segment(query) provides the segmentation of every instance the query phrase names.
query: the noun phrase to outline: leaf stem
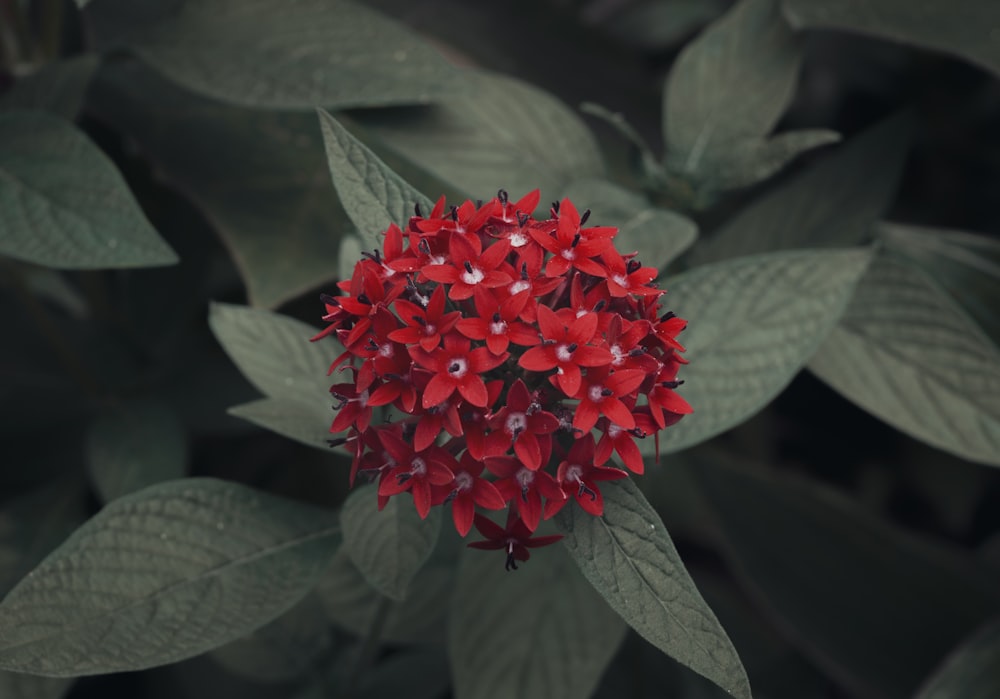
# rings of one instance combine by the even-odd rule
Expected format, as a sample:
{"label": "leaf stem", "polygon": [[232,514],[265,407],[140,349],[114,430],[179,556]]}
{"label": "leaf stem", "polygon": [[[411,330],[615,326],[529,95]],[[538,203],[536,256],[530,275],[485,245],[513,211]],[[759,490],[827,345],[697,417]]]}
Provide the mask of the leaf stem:
{"label": "leaf stem", "polygon": [[357,694],[361,679],[373,663],[380,644],[383,629],[392,605],[392,600],[386,596],[380,594],[378,603],[353,669],[348,679],[344,696],[349,699],[353,699]]}

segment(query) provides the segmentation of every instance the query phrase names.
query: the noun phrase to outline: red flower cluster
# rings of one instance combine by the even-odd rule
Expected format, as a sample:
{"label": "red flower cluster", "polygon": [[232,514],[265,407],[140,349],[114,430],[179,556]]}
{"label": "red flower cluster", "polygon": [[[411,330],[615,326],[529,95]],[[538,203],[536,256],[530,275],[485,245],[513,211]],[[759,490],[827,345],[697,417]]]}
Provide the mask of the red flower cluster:
{"label": "red flower cluster", "polygon": [[[692,410],[676,392],[682,348],[676,338],[686,322],[669,312],[661,315],[658,299],[665,292],[650,285],[658,271],[614,249],[614,227],[584,227],[590,211],[581,215],[567,198],[552,206],[547,221],[532,218],[540,198],[537,190],[512,203],[504,190],[486,204],[466,203],[446,210],[443,196],[425,219],[418,208],[404,231],[394,224],[385,232],[383,249],[366,254],[355,266],[352,278],[339,284],[344,296],[323,296],[329,326],[313,339],[335,334],[346,349],[330,366],[351,380],[331,386],[338,411],[330,432],[345,432],[354,453],[351,483],[359,472],[377,479],[380,508],[392,496],[409,491],[421,518],[435,505],[450,503],[455,527],[464,537],[474,524],[486,539],[471,546],[506,550],[509,568],[529,558],[528,548],[552,543],[560,537],[533,535],[541,519],[553,516],[573,497],[586,512],[600,516],[604,506],[598,482],[626,477],[627,472],[611,465],[614,452],[628,470],[641,475],[645,465],[634,440],[654,435]],[[506,528],[475,511],[509,509]]]}

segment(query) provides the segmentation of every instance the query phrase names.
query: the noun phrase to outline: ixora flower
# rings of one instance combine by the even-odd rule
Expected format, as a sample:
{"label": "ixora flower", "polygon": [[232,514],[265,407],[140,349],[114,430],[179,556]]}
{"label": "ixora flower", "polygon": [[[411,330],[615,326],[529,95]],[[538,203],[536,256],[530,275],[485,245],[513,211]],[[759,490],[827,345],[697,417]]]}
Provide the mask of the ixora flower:
{"label": "ixora flower", "polygon": [[[538,189],[513,203],[502,189],[490,202],[446,208],[443,196],[425,218],[418,208],[404,230],[393,224],[384,234],[382,249],[368,252],[356,263],[351,279],[340,282],[341,297],[322,295],[329,326],[312,339],[335,335],[345,348],[329,369],[348,378],[331,386],[337,412],[330,432],[345,432],[355,454],[351,473],[378,479],[379,508],[390,498],[409,493],[421,518],[435,506],[450,506],[456,528],[463,537],[474,527],[486,540],[470,543],[473,548],[505,550],[508,570],[528,559],[528,549],[556,542],[559,535],[535,536],[540,521],[571,505],[598,517],[604,512],[600,483],[643,472],[644,465],[635,440],[652,437],[693,410],[676,391],[684,347],[675,339],[686,323],[658,303],[664,292],[653,284],[657,268],[641,265],[635,252],[622,254],[614,246],[616,227],[584,227],[590,216],[567,199],[552,205],[547,220],[532,217],[540,198]],[[483,511],[507,509],[506,526],[495,523]]]}

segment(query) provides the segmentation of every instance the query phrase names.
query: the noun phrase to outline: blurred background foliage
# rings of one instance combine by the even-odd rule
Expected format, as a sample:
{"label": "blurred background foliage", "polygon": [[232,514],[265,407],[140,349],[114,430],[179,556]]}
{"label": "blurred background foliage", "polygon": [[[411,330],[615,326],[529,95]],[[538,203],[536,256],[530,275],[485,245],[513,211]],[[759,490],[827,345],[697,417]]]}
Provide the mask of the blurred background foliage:
{"label": "blurred background foliage", "polygon": [[[319,291],[331,291],[359,249],[352,222],[332,187],[315,107],[325,107],[407,181],[428,196],[489,198],[502,186],[516,196],[540,186],[545,202],[568,194],[661,268],[691,325],[690,399],[702,422],[684,420],[664,442],[665,456],[637,482],[660,513],[699,587],[739,650],[757,697],[985,697],[1000,694],[997,623],[1000,570],[1000,239],[1000,9],[988,0],[912,3],[895,0],[748,0],[562,0],[473,3],[450,0],[329,1],[1,0],[0,10],[0,169],[32,183],[53,208],[52,241],[22,236],[36,221],[18,195],[0,194],[0,303],[5,321],[0,360],[3,447],[0,471],[0,593],[5,593],[102,504],[151,484],[184,476],[214,476],[334,509],[347,498],[347,458],[323,445],[327,353],[304,345],[310,330],[292,321],[268,348],[291,367],[285,388],[248,383],[208,327],[210,303],[244,304],[317,326]],[[341,551],[313,595],[249,637],[193,659],[151,670],[67,680],[0,672],[0,697],[331,697],[380,606],[376,594]],[[376,671],[351,689],[356,696],[446,696],[450,692],[443,638],[456,542],[445,536],[415,584],[421,602],[390,609]],[[595,697],[715,697],[720,691],[630,633],[601,678]],[[797,257],[787,249],[849,247],[878,240],[874,262],[855,265],[842,250]],[[250,333],[226,348],[243,370],[238,348],[268,342]],[[783,301],[798,292],[804,299],[784,315]]]}

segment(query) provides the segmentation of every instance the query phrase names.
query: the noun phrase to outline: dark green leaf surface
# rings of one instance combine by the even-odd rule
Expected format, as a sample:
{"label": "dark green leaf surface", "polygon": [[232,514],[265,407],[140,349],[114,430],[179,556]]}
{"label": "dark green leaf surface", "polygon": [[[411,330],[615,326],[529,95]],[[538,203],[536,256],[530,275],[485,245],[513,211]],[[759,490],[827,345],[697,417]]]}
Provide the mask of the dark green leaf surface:
{"label": "dark green leaf surface", "polygon": [[830,491],[787,482],[707,462],[695,472],[722,525],[729,545],[725,549],[750,588],[782,622],[782,627],[811,658],[840,677],[852,696],[902,697],[914,689],[928,669],[1000,604],[996,592],[980,578],[970,562],[907,536]]}
{"label": "dark green leaf surface", "polygon": [[[405,600],[391,602],[380,636],[385,642],[398,644],[444,645],[449,605],[454,592],[454,570],[449,566],[437,565],[432,560],[419,569],[409,587],[409,593]],[[342,547],[321,579],[316,591],[331,622],[363,638],[368,632],[379,605],[385,598],[371,586],[353,562],[346,547]]]}
{"label": "dark green leaf surface", "polygon": [[596,178],[572,181],[564,190],[564,195],[570,198],[580,210],[591,209],[593,213],[591,221],[596,225],[616,226],[619,230],[615,240],[615,247],[624,253],[637,252],[644,263],[662,268],[694,243],[697,236],[697,225],[686,217],[669,210],[651,206],[645,198],[610,181]]}
{"label": "dark green leaf surface", "polygon": [[249,635],[220,647],[211,652],[209,657],[235,675],[260,682],[278,682],[291,681],[304,675],[321,656],[331,651],[333,642],[317,595],[309,595],[284,614]]}
{"label": "dark green leaf surface", "polygon": [[93,54],[84,54],[72,58],[48,64],[35,73],[16,82],[12,88],[0,96],[0,110],[14,109],[35,110],[45,110],[71,120],[76,118],[83,103],[85,93],[100,60],[98,56]]}
{"label": "dark green leaf surface", "polygon": [[1000,242],[997,238],[960,231],[884,223],[877,227],[878,236],[893,251],[904,256],[923,270],[969,314],[996,345],[1000,346],[1000,317],[996,302],[1000,295]]}
{"label": "dark green leaf surface", "polygon": [[537,550],[528,562],[520,563],[517,571],[504,571],[504,553],[467,549],[461,556],[449,623],[449,652],[456,699],[575,699],[590,696],[625,635],[627,628],[581,575],[560,546]]}
{"label": "dark green leaf surface", "polygon": [[265,0],[198,0],[185,3],[179,13],[136,39],[131,48],[170,79],[191,90],[219,100],[252,107],[311,110],[318,105],[333,108],[364,107],[422,103],[454,96],[460,75],[444,58],[402,25],[366,6],[345,0],[299,0],[278,4]]}
{"label": "dark green leaf surface", "polygon": [[229,414],[308,446],[315,447],[327,451],[332,450],[328,441],[336,437],[329,432],[334,415],[331,405],[332,401],[327,394],[327,400],[325,406],[296,403],[285,399],[265,398],[233,406],[226,410]]}
{"label": "dark green leaf surface", "polygon": [[0,697],[7,699],[62,699],[69,691],[73,683],[73,679],[44,677],[0,671]]}
{"label": "dark green leaf surface", "polygon": [[996,28],[1000,25],[1000,5],[992,0],[960,0],[950,3],[914,3],[907,0],[835,0],[783,0],[786,14],[795,28],[847,30],[940,51],[958,56],[1000,75],[1000,44],[997,40]]}
{"label": "dark green leaf surface", "polygon": [[857,287],[856,294],[840,322],[810,362],[811,371],[855,403],[909,435],[970,460],[1000,466],[1000,351],[973,321],[930,277],[914,266],[889,254],[880,255]]}
{"label": "dark green leaf surface", "polygon": [[330,172],[342,205],[364,241],[381,249],[380,235],[394,222],[404,229],[416,203],[420,205],[425,215],[432,209],[432,202],[402,179],[369,149],[352,135],[332,116],[321,109],[318,113]]}
{"label": "dark green leaf surface", "polygon": [[565,534],[564,545],[588,580],[616,612],[644,638],[669,656],[741,699],[750,699],[751,692],[744,668],[731,641],[689,576],[659,516],[630,478],[603,484],[604,514],[595,518],[575,506],[567,506],[556,516],[556,523]]}
{"label": "dark green leaf surface", "polygon": [[217,339],[246,378],[266,396],[297,411],[300,415],[316,415],[317,425],[322,415],[327,423],[332,419],[327,374],[328,367],[339,352],[337,342],[328,338],[315,342],[308,341],[319,329],[295,319],[269,311],[215,302],[210,309],[209,324]]}
{"label": "dark green leaf surface", "polygon": [[68,676],[136,670],[191,657],[241,637],[277,617],[303,597],[316,582],[335,551],[337,528],[334,514],[214,479],[186,479],[160,484],[113,502],[79,529],[0,602],[0,668],[51,676]]}
{"label": "dark green leaf surface", "polygon": [[600,150],[594,137],[579,117],[554,96],[522,81],[495,74],[478,72],[470,79],[471,93],[427,108],[393,111],[384,110],[358,116],[364,126],[386,146],[470,197],[487,199],[496,195],[498,189],[506,188],[515,199],[536,188],[542,189],[543,202],[558,198],[567,183],[576,178],[601,176],[605,173]]}
{"label": "dark green leaf surface", "polygon": [[946,661],[933,675],[917,694],[916,699],[992,699],[1000,695],[1000,622],[993,623],[955,650]]}
{"label": "dark green leaf surface", "polygon": [[[837,322],[870,258],[870,251],[863,249],[778,252],[729,260],[696,268],[664,282],[669,292],[664,298],[665,305],[690,323],[680,337],[690,364],[681,368],[678,377],[686,382],[678,391],[694,407],[694,413],[660,433],[660,452],[676,451],[696,444],[747,420],[775,397],[802,368]],[[642,450],[651,454],[655,446],[652,438],[638,442]]]}
{"label": "dark green leaf surface", "polygon": [[450,686],[448,658],[441,648],[425,647],[409,649],[395,653],[381,662],[368,674],[360,686],[359,699],[396,699],[402,697],[409,699],[432,699],[445,695]]}
{"label": "dark green leaf surface", "polygon": [[843,247],[860,244],[870,239],[870,227],[887,208],[894,194],[912,131],[909,115],[900,114],[880,122],[766,192],[699,242],[689,258],[693,264],[789,248]]}
{"label": "dark green leaf surface", "polygon": [[112,162],[83,134],[67,121],[41,112],[13,111],[0,114],[0,209],[5,213],[0,219],[0,254],[46,266],[64,269],[86,269],[155,266],[177,263],[177,257],[151,226]]}
{"label": "dark green leaf surface", "polygon": [[357,488],[349,497],[342,508],[341,519],[344,535],[344,546],[355,565],[369,583],[382,594],[394,600],[403,600],[407,598],[411,581],[428,559],[437,541],[441,525],[441,508],[433,508],[425,521],[421,520],[409,496],[402,494],[392,497],[381,511],[377,510],[376,486]]}
{"label": "dark green leaf surface", "polygon": [[91,106],[104,121],[133,139],[161,176],[195,202],[219,233],[246,284],[251,305],[273,307],[336,277],[339,236],[350,229],[350,222],[338,206],[329,181],[321,137],[313,115],[241,110],[205,99],[178,88],[135,61],[119,60],[102,68],[91,90]]}
{"label": "dark green leaf surface", "polygon": [[800,152],[835,139],[837,134],[823,131],[785,133],[768,143],[767,138],[790,101],[796,86],[801,57],[798,41],[782,16],[777,0],[743,0],[683,49],[672,68],[664,90],[663,131],[666,143],[666,165],[670,172],[683,177],[697,187],[704,183],[707,188],[722,189],[747,185],[772,173]]}
{"label": "dark green leaf surface", "polygon": [[187,458],[187,435],[176,413],[165,404],[157,400],[129,401],[96,420],[89,427],[87,445],[87,464],[92,484],[101,500],[105,503],[159,482],[181,478],[185,475]]}
{"label": "dark green leaf surface", "polygon": [[603,27],[620,41],[647,51],[661,51],[674,45],[686,36],[722,13],[728,6],[721,0],[651,0],[653,1],[626,5],[617,13],[602,22]]}

